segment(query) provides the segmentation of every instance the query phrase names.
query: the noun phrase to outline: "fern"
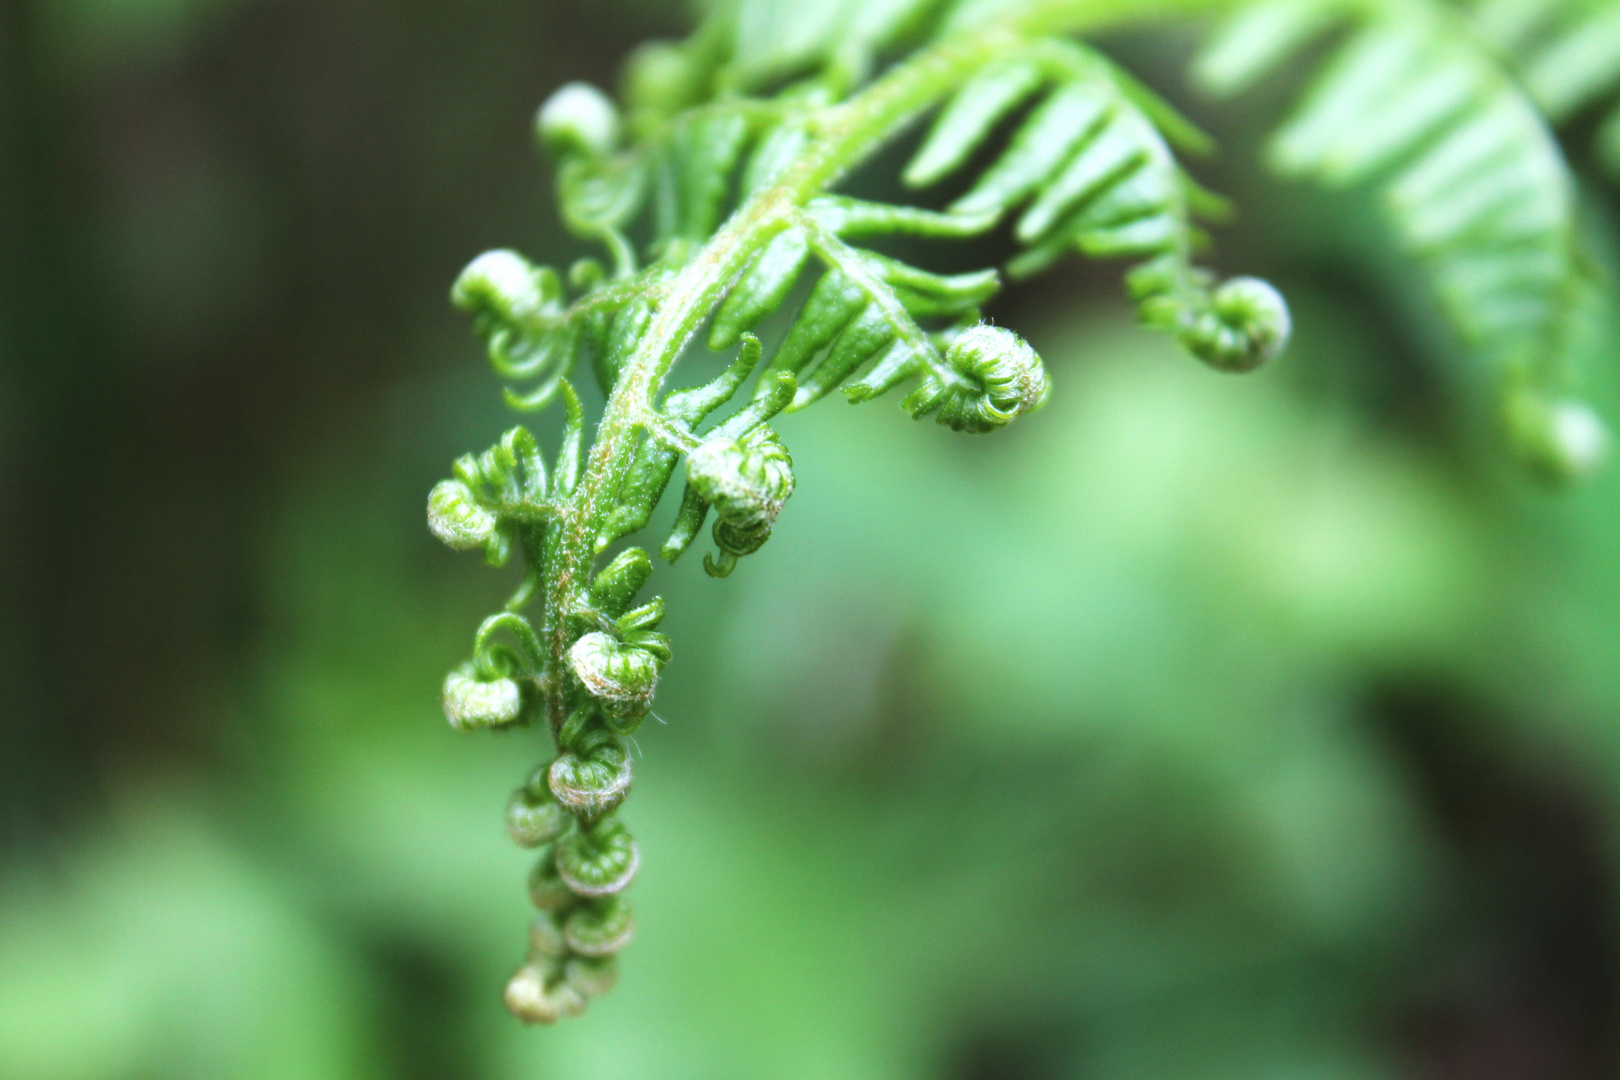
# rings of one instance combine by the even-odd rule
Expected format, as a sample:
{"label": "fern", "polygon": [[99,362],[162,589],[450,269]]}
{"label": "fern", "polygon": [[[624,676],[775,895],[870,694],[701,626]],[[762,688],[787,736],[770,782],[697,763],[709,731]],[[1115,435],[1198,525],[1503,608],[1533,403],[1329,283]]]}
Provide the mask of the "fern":
{"label": "fern", "polygon": [[1272,140],[1270,161],[1280,173],[1340,187],[1376,180],[1401,243],[1425,268],[1444,310],[1466,345],[1500,374],[1506,423],[1528,465],[1553,479],[1568,479],[1589,471],[1603,456],[1607,436],[1592,409],[1572,396],[1576,381],[1569,344],[1582,292],[1595,284],[1578,244],[1575,183],[1549,124],[1620,75],[1620,53],[1611,54],[1620,6],[1584,4],[1572,27],[1532,57],[1521,78],[1498,50],[1522,42],[1567,5],[1488,0],[1467,11],[1426,0],[1271,0],[1242,9],[1209,46],[1196,69],[1206,87],[1234,93],[1258,79],[1307,42],[1340,24],[1350,24],[1349,35],[1316,78],[1297,113]]}
{"label": "fern", "polygon": [[1525,3],[1521,0],[1475,0],[1471,14],[1480,36],[1502,55],[1508,57],[1538,109],[1555,125],[1566,123],[1593,104],[1604,104],[1609,111],[1597,129],[1598,151],[1610,173],[1620,173],[1620,109],[1612,101],[1620,85],[1620,5],[1608,0],[1554,0],[1550,2]]}
{"label": "fern", "polygon": [[[559,273],[507,250],[480,255],[459,277],[451,296],[470,315],[514,410],[537,411],[562,398],[565,434],[551,466],[522,426],[481,455],[464,457],[429,497],[430,527],[444,541],[500,565],[521,554],[523,584],[476,632],[473,657],[444,682],[446,716],[458,730],[546,725],[557,749],[511,797],[509,834],[536,852],[530,954],[506,988],[507,1006],[529,1022],[571,1016],[610,986],[634,925],[624,893],[639,867],[638,850],[618,812],[633,777],[625,742],[648,715],[669,651],[660,597],[638,602],[653,567],[646,547],[614,547],[647,527],[684,459],[684,490],[661,556],[677,561],[715,516],[705,570],[722,578],[768,541],[794,490],[793,460],[775,424],[837,391],[857,404],[903,388],[902,409],[966,433],[988,433],[1042,407],[1051,388],[1039,356],[1014,333],[981,317],[1004,278],[1036,274],[1069,254],[1129,261],[1126,286],[1142,318],[1221,371],[1253,370],[1282,351],[1291,327],[1282,297],[1257,278],[1218,280],[1195,261],[1226,204],[1193,180],[1180,159],[1208,151],[1209,138],[1076,35],[1136,18],[1217,7],[1213,0],[847,0],[822,4],[748,0],[716,6],[690,40],[644,46],[627,65],[624,109],[581,83],[560,88],[538,113],[538,137],[555,161],[562,220],[605,252]],[[1272,155],[1285,172],[1343,184],[1378,178],[1405,243],[1427,266],[1459,331],[1507,372],[1515,430],[1544,472],[1570,474],[1594,459],[1602,434],[1591,414],[1558,394],[1558,362],[1582,274],[1569,173],[1534,103],[1459,13],[1436,5],[1301,0],[1242,9],[1199,67],[1209,85],[1235,92],[1334,26],[1355,26]],[[920,191],[953,177],[963,193],[943,208],[866,202],[835,190],[858,164],[931,113],[932,121],[901,178]],[[871,249],[872,242],[902,235],[944,244],[994,232],[1014,245],[1005,267],[944,275]],[[676,363],[699,345],[731,356],[718,376],[684,389],[665,389]],[[583,359],[607,399],[587,450],[585,413],[571,383]]]}

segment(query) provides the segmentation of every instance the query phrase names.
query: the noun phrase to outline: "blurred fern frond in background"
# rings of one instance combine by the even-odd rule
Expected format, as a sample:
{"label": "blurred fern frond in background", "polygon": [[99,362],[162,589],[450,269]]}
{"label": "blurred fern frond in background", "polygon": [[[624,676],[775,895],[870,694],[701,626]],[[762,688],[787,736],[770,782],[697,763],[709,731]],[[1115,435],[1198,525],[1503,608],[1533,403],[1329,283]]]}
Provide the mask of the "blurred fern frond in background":
{"label": "blurred fern frond in background", "polygon": [[1620,78],[1616,10],[1612,5],[1485,2],[1468,7],[1426,2],[1377,4],[1274,0],[1241,8],[1201,56],[1197,69],[1201,83],[1218,93],[1233,94],[1254,83],[1318,37],[1349,24],[1345,40],[1334,47],[1296,114],[1271,142],[1269,163],[1282,174],[1340,187],[1376,181],[1382,188],[1384,206],[1407,253],[1420,261],[1458,334],[1503,380],[1506,425],[1532,467],[1558,480],[1580,475],[1600,462],[1606,445],[1603,426],[1589,408],[1569,398],[1578,383],[1568,344],[1584,291],[1602,287],[1579,245],[1577,186],[1551,127]]}

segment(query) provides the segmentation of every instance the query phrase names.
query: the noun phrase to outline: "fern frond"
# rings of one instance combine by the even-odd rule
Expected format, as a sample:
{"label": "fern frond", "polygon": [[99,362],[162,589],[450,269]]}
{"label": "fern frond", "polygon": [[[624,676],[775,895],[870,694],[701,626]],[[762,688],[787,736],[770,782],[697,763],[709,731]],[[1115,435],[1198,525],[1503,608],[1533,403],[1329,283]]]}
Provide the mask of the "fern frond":
{"label": "fern frond", "polygon": [[[1423,265],[1447,317],[1469,349],[1489,363],[1504,386],[1506,412],[1522,453],[1536,469],[1562,478],[1588,471],[1602,456],[1601,428],[1588,408],[1573,399],[1568,345],[1580,292],[1590,286],[1587,263],[1578,246],[1574,180],[1544,114],[1487,42],[1486,28],[1501,41],[1520,39],[1539,23],[1524,5],[1482,5],[1478,30],[1452,9],[1428,2],[1380,3],[1269,0],[1242,10],[1207,48],[1196,71],[1214,91],[1234,92],[1256,81],[1306,42],[1339,23],[1350,23],[1349,36],[1314,80],[1298,110],[1272,140],[1270,162],[1282,174],[1339,187],[1374,181],[1382,187],[1384,206],[1405,249]],[[1535,415],[1544,423],[1511,419]]]}
{"label": "fern frond", "polygon": [[[660,597],[637,601],[652,572],[647,549],[627,546],[598,569],[609,548],[648,526],[684,458],[684,489],[662,556],[675,561],[714,519],[705,570],[722,578],[769,540],[795,487],[793,460],[776,425],[836,390],[858,403],[904,387],[903,410],[967,433],[989,432],[1041,407],[1049,393],[1048,375],[1032,347],[981,316],[1007,277],[1033,275],[1070,254],[1130,261],[1126,284],[1142,318],[1220,370],[1248,370],[1278,355],[1290,333],[1287,306],[1266,282],[1240,276],[1221,282],[1195,261],[1226,204],[1193,180],[1181,159],[1208,151],[1210,139],[1075,33],[1157,12],[1218,6],[1215,0],[720,0],[692,39],[643,47],[626,70],[624,113],[604,93],[578,83],[561,88],[538,112],[537,133],[555,162],[562,221],[604,253],[559,273],[502,250],[475,259],[453,289],[518,410],[564,399],[564,439],[550,470],[528,430],[516,427],[486,454],[464,458],[430,497],[430,527],[453,548],[479,548],[497,565],[522,552],[523,585],[475,634],[473,656],[444,681],[445,715],[458,730],[546,723],[557,750],[511,797],[507,830],[538,853],[529,891],[538,910],[527,960],[506,987],[509,1008],[532,1022],[574,1015],[614,981],[613,957],[635,932],[625,897],[640,855],[618,813],[632,778],[625,741],[649,713],[669,651]],[[1461,338],[1504,373],[1508,426],[1533,462],[1551,474],[1578,473],[1600,455],[1604,437],[1593,413],[1568,399],[1562,360],[1583,279],[1573,182],[1548,123],[1607,93],[1614,81],[1613,4],[1567,0],[1446,7],[1438,0],[1264,0],[1242,6],[1199,65],[1206,83],[1233,93],[1330,31],[1346,35],[1271,150],[1282,172],[1333,186],[1377,182],[1402,243],[1424,266]],[[836,189],[876,149],[933,115],[902,179],[915,190],[955,177],[964,192],[943,209],[862,201]],[[872,249],[897,235],[946,244],[1004,229],[1016,249],[1005,267],[946,274]],[[732,355],[707,382],[666,393],[666,379],[697,342]],[[587,453],[584,411],[568,380],[585,360],[607,399]]]}
{"label": "fern frond", "polygon": [[[523,553],[524,584],[474,638],[474,656],[444,682],[445,714],[459,730],[546,722],[557,751],[510,799],[507,831],[538,854],[529,889],[537,909],[528,959],[507,986],[507,1005],[525,1020],[549,1022],[578,1012],[613,981],[612,957],[634,933],[625,890],[640,856],[617,812],[632,778],[625,741],[648,714],[669,650],[660,598],[635,603],[652,569],[646,549],[627,547],[598,571],[606,549],[645,528],[685,459],[684,493],[662,555],[672,562],[694,543],[713,513],[708,573],[722,578],[768,541],[795,487],[792,457],[774,424],[837,390],[856,403],[905,387],[902,408],[962,432],[989,433],[1042,406],[1050,387],[1037,353],[1011,330],[984,324],[981,310],[1003,283],[997,268],[946,274],[871,249],[871,242],[903,235],[942,244],[987,234],[1007,219],[1019,249],[1006,272],[1024,277],[1071,253],[1135,261],[1127,282],[1144,318],[1220,369],[1247,370],[1278,354],[1288,334],[1287,308],[1268,284],[1243,277],[1219,284],[1192,259],[1206,240],[1195,220],[1225,206],[1188,177],[1174,151],[1203,152],[1210,140],[1142,85],[1064,33],[1092,25],[1092,5],[1074,0],[1005,0],[992,20],[984,0],[738,0],[720,5],[692,39],[640,49],[626,74],[627,111],[580,83],[561,88],[538,112],[538,136],[557,163],[561,219],[576,236],[601,246],[606,260],[582,259],[562,275],[505,250],[482,255],[458,279],[452,299],[470,314],[514,408],[539,409],[560,393],[566,409],[563,444],[549,473],[532,436],[519,427],[483,457],[463,459],[430,497],[430,525],[451,547],[482,548],[496,564]],[[947,209],[881,204],[837,193],[837,182],[889,140],[937,109],[938,114],[905,179],[919,187],[958,172],[996,137],[998,123],[1026,106],[1031,110],[996,158]],[[736,352],[715,377],[668,393],[664,381],[694,341]],[[568,380],[583,359],[608,399],[586,455],[583,412]],[[869,83],[871,71],[939,27],[948,29]],[[802,295],[779,337],[768,319]]]}

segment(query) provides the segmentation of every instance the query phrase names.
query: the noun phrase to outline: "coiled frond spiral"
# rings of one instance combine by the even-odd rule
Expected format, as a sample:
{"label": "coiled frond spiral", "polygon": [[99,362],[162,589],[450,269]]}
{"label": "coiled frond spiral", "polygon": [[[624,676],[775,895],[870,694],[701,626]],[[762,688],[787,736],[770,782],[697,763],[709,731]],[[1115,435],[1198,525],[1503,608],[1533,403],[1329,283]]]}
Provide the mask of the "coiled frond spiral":
{"label": "coiled frond spiral", "polygon": [[[428,499],[431,530],[454,549],[479,549],[497,566],[522,553],[524,581],[444,684],[445,715],[460,730],[545,724],[555,747],[507,803],[511,839],[537,853],[528,889],[539,913],[505,1001],[524,1020],[548,1022],[576,1014],[612,984],[635,923],[625,895],[641,855],[619,812],[633,778],[626,742],[650,713],[670,653],[660,597],[637,602],[653,571],[647,549],[615,546],[647,527],[684,458],[684,490],[660,555],[675,562],[715,516],[706,570],[722,578],[765,544],[788,510],[797,480],[781,431],[786,417],[837,391],[858,404],[903,387],[902,409],[964,433],[990,433],[1041,407],[1051,393],[1047,371],[1028,342],[983,315],[1005,278],[1032,276],[1068,256],[1128,260],[1126,287],[1142,319],[1220,371],[1250,371],[1281,354],[1290,335],[1289,309],[1271,285],[1247,275],[1222,280],[1197,262],[1226,203],[1197,184],[1178,157],[1206,153],[1210,139],[1153,93],[1075,35],[1128,19],[1228,5],[1192,0],[737,0],[717,3],[691,39],[643,46],[625,70],[623,107],[585,84],[563,86],[538,111],[536,135],[555,163],[563,223],[606,255],[557,272],[504,249],[477,257],[454,284],[453,302],[469,314],[514,409],[537,410],[563,399],[563,442],[550,471],[529,431],[516,427],[484,454],[461,459]],[[1569,173],[1534,101],[1475,38],[1453,31],[1471,17],[1507,42],[1543,32],[1502,26],[1490,0],[1468,14],[1429,0],[1265,0],[1242,8],[1199,66],[1207,85],[1236,92],[1330,27],[1354,27],[1272,155],[1282,170],[1339,184],[1379,178],[1406,246],[1426,265],[1458,330],[1508,372],[1510,427],[1542,472],[1574,474],[1602,453],[1602,426],[1562,393],[1555,373],[1579,269]],[[941,206],[874,203],[836,191],[839,182],[885,143],[932,116],[900,179],[921,193],[954,178],[962,193]],[[981,236],[1005,237],[1012,249],[1005,266],[943,274],[871,248],[896,236],[940,244]],[[703,347],[731,356],[706,382],[666,391],[675,364]],[[583,360],[607,399],[587,454],[584,412],[570,382]],[[1544,77],[1540,100],[1592,97],[1599,79],[1557,89]]]}

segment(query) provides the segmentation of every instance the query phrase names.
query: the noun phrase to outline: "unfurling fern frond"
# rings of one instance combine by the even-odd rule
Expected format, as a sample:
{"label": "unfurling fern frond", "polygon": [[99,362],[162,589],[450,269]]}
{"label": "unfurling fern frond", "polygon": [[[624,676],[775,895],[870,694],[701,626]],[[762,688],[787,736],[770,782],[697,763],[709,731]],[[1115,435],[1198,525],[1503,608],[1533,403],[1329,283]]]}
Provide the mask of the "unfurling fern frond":
{"label": "unfurling fern frond", "polygon": [[[1197,69],[1206,86],[1232,93],[1253,82],[1306,42],[1342,22],[1351,30],[1309,90],[1298,112],[1272,140],[1271,163],[1283,174],[1339,187],[1377,180],[1387,212],[1407,250],[1422,262],[1451,323],[1469,348],[1492,364],[1503,382],[1506,423],[1521,453],[1535,469],[1560,480],[1586,473],[1603,457],[1606,439],[1594,412],[1573,398],[1569,340],[1582,290],[1591,288],[1587,261],[1578,248],[1575,182],[1538,103],[1485,42],[1520,38],[1557,4],[1481,3],[1473,26],[1461,11],[1423,0],[1369,4],[1358,0],[1269,0],[1240,11],[1206,51]],[[1541,98],[1563,108],[1596,86],[1586,65],[1540,76]],[[1620,75],[1618,55],[1605,76]],[[1577,28],[1586,35],[1595,12]]]}
{"label": "unfurling fern frond", "polygon": [[[1279,355],[1290,333],[1289,310],[1269,284],[1244,276],[1221,281],[1194,261],[1225,204],[1193,180],[1175,155],[1203,153],[1208,137],[1075,35],[1126,19],[1223,5],[1214,0],[720,0],[692,39],[641,48],[625,71],[625,110],[590,86],[565,85],[538,112],[537,135],[555,162],[563,223],[606,253],[557,273],[503,250],[478,257],[457,280],[452,299],[471,316],[515,409],[540,409],[561,394],[566,412],[562,450],[549,473],[534,439],[519,427],[483,456],[463,458],[430,498],[430,525],[453,548],[480,548],[497,565],[522,552],[524,583],[475,636],[474,656],[444,682],[445,713],[457,729],[521,727],[544,719],[556,749],[509,800],[507,831],[539,854],[528,884],[537,909],[528,959],[507,987],[507,1005],[526,1021],[556,1021],[608,988],[635,926],[625,895],[641,856],[618,812],[633,777],[625,742],[649,714],[670,651],[659,597],[637,603],[653,567],[643,547],[608,550],[649,525],[684,457],[684,488],[662,556],[674,562],[715,518],[706,570],[723,578],[770,539],[796,485],[782,418],[838,391],[855,403],[904,387],[903,410],[962,432],[989,433],[1042,406],[1051,387],[1032,347],[981,314],[1003,280],[1037,273],[1069,254],[1130,261],[1126,283],[1143,319],[1219,370],[1247,371]],[[1516,380],[1510,425],[1550,472],[1573,472],[1602,442],[1594,419],[1549,392],[1578,274],[1571,185],[1556,145],[1518,85],[1438,7],[1359,0],[1295,0],[1251,6],[1203,65],[1210,82],[1234,90],[1328,27],[1354,22],[1353,36],[1276,145],[1283,168],[1340,184],[1380,177],[1407,245],[1426,261],[1456,324]],[[840,181],[887,142],[933,116],[902,178],[915,190],[955,177],[965,192],[944,208],[867,202],[836,191]],[[898,235],[945,244],[1000,231],[1016,246],[1006,266],[946,275],[871,248]],[[702,346],[733,354],[717,375],[682,390],[664,389],[677,362]],[[607,399],[587,454],[582,407],[568,380],[583,361]]]}

